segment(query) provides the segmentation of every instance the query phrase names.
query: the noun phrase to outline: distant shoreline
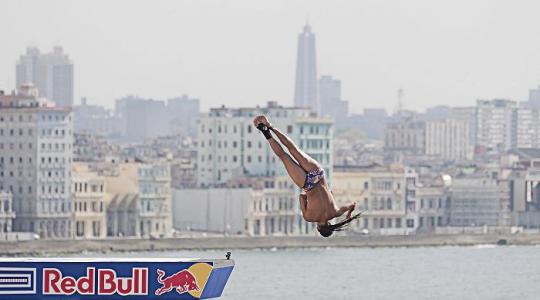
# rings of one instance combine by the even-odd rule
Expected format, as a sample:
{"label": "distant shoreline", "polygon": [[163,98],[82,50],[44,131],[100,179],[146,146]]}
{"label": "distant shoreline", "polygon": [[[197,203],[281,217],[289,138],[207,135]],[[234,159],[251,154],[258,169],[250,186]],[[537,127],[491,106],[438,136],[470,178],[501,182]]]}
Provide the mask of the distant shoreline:
{"label": "distant shoreline", "polygon": [[256,237],[233,236],[225,237],[202,237],[151,239],[116,239],[94,240],[43,240],[8,242],[0,242],[0,256],[44,256],[93,252],[104,253],[150,251],[203,250],[253,249],[292,248],[357,247],[425,247],[448,246],[467,246],[488,244],[497,245],[540,245],[540,234],[488,234],[486,235],[420,235],[398,236],[353,236],[333,237],[328,239],[312,236]]}

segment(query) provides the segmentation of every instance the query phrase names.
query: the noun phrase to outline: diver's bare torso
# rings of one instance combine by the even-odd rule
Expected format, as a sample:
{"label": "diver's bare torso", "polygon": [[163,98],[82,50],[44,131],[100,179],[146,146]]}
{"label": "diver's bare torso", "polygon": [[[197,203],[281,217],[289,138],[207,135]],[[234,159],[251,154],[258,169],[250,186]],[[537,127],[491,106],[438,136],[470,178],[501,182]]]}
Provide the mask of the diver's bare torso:
{"label": "diver's bare torso", "polygon": [[329,188],[325,178],[321,180],[323,181],[317,183],[315,187],[305,192],[307,197],[307,206],[308,218],[303,217],[309,222],[319,222],[323,223],[334,218],[336,215],[338,209],[336,205],[332,194]]}

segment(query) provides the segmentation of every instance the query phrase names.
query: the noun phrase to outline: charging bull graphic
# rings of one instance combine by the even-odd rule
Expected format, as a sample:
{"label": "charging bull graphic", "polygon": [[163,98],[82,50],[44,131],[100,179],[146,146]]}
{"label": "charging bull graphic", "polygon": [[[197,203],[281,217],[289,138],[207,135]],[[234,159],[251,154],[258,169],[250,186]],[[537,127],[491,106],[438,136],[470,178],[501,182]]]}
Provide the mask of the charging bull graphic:
{"label": "charging bull graphic", "polygon": [[200,289],[197,283],[196,277],[192,273],[186,269],[184,269],[174,274],[163,279],[165,273],[162,269],[157,269],[158,276],[157,280],[162,286],[155,291],[155,295],[161,295],[169,292],[175,288],[178,294],[182,294],[191,291],[199,291]]}

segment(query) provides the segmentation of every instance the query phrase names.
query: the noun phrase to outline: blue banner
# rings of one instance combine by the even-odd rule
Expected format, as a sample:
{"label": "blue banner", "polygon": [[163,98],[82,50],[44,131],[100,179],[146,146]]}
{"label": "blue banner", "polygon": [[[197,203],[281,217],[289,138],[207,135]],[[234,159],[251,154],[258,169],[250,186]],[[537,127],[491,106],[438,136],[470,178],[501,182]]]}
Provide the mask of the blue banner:
{"label": "blue banner", "polygon": [[0,299],[206,299],[220,296],[233,269],[235,263],[231,260],[176,260],[144,259],[140,260],[64,259],[17,259],[5,258],[0,260]]}

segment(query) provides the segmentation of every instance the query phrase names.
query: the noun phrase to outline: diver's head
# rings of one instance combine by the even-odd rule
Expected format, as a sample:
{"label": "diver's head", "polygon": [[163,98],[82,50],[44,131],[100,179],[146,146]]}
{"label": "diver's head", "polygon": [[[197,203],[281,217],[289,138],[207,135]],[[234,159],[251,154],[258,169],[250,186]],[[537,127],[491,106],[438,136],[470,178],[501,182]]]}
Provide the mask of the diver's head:
{"label": "diver's head", "polygon": [[321,236],[325,237],[329,237],[336,231],[342,231],[354,220],[359,218],[361,214],[362,213],[357,213],[357,214],[342,221],[335,224],[330,224],[328,221],[323,223],[318,223],[317,225],[317,229]]}
{"label": "diver's head", "polygon": [[324,237],[328,237],[332,235],[334,231],[332,228],[332,226],[329,222],[325,222],[327,223],[321,224],[322,223],[317,224],[317,229],[320,234]]}

